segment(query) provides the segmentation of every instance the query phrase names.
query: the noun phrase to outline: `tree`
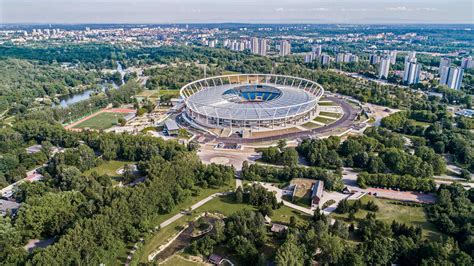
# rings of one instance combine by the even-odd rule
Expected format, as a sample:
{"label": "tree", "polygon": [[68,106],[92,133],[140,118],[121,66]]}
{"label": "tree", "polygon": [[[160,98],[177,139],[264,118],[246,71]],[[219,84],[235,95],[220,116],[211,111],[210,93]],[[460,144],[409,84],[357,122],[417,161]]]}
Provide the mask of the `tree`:
{"label": "tree", "polygon": [[243,201],[243,191],[241,186],[239,186],[236,190],[235,195],[235,199],[236,203],[242,203]]}
{"label": "tree", "polygon": [[278,249],[276,253],[275,261],[277,265],[288,266],[286,265],[293,266],[300,266],[304,265],[304,260],[302,250],[299,246],[297,242],[297,237],[292,234],[289,234],[285,242]]}

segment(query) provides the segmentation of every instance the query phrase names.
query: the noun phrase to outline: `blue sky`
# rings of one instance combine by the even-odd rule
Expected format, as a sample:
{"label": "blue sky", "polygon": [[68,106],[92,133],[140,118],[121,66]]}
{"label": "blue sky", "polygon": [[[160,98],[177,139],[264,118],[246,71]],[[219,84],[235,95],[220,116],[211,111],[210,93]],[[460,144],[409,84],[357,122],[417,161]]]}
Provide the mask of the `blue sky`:
{"label": "blue sky", "polygon": [[264,23],[465,23],[474,24],[473,0],[363,0],[359,1],[355,0],[128,0],[0,0],[0,23],[196,23],[219,22]]}

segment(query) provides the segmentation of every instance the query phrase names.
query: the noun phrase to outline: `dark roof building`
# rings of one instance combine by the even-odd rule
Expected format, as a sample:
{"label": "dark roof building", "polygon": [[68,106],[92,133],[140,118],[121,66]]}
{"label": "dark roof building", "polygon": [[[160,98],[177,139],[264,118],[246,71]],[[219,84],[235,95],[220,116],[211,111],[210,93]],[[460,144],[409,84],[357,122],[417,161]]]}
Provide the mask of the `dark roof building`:
{"label": "dark roof building", "polygon": [[311,197],[311,207],[313,207],[313,208],[319,205],[319,203],[322,198],[324,190],[324,182],[320,180],[317,180],[313,185]]}
{"label": "dark roof building", "polygon": [[165,130],[167,134],[171,136],[174,135],[178,135],[179,126],[177,124],[174,120],[169,120],[165,121]]}

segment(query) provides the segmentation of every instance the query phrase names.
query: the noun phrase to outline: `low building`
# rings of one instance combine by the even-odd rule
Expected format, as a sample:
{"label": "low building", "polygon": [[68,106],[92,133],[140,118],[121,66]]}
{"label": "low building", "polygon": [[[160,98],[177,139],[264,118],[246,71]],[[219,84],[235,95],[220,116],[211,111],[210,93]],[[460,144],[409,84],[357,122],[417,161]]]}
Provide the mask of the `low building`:
{"label": "low building", "polygon": [[461,110],[457,112],[456,111],[456,115],[463,116],[471,118],[474,118],[474,110],[472,109],[465,109]]}
{"label": "low building", "polygon": [[223,257],[215,254],[211,254],[209,257],[209,262],[216,265],[220,265],[222,263]]}
{"label": "low building", "polygon": [[165,120],[164,130],[167,135],[172,136],[177,136],[179,132],[179,127],[176,122],[177,121],[171,120],[167,120],[166,122]]}
{"label": "low building", "polygon": [[287,231],[288,229],[288,227],[284,225],[280,224],[274,223],[271,228],[270,231],[274,233],[283,233]]}
{"label": "low building", "polygon": [[0,199],[0,216],[4,216],[9,212],[13,215],[15,215],[16,212],[20,206],[21,205],[13,200],[8,200]]}
{"label": "low building", "polygon": [[311,207],[314,208],[318,206],[319,206],[320,200],[322,199],[324,190],[324,182],[320,180],[318,180],[313,184],[311,198]]}

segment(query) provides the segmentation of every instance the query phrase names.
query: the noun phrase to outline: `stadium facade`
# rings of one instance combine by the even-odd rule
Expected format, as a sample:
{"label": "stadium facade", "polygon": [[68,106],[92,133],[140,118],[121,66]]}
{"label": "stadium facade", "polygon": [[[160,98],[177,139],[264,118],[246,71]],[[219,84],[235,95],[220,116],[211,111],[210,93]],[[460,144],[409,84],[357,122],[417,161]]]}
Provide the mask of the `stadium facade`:
{"label": "stadium facade", "polygon": [[208,128],[229,128],[234,131],[239,130],[269,130],[279,128],[293,127],[311,120],[319,114],[318,103],[325,91],[322,86],[310,80],[291,76],[268,74],[232,74],[205,78],[194,81],[182,87],[180,93],[184,100],[185,108],[184,114],[189,121]]}

